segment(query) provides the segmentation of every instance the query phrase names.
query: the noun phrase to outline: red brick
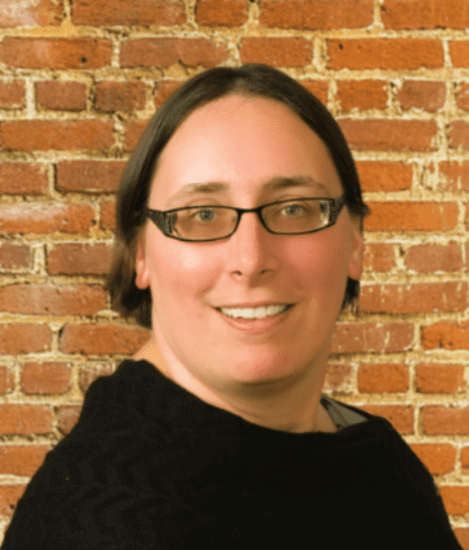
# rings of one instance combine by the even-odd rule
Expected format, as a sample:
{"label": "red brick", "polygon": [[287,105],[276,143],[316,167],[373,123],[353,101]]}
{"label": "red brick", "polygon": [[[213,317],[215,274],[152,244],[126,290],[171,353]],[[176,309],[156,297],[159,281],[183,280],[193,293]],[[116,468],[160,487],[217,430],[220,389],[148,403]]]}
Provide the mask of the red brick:
{"label": "red brick", "polygon": [[465,29],[469,26],[469,12],[468,5],[466,0],[452,0],[444,2],[439,0],[393,0],[385,0],[381,7],[381,16],[385,29],[438,29],[442,28]]}
{"label": "red brick", "polygon": [[462,148],[460,149],[469,150],[469,123],[465,121],[456,121],[451,123],[450,124],[449,137],[450,139],[449,144],[450,148],[455,149]]}
{"label": "red brick", "polygon": [[469,41],[449,41],[449,49],[452,60],[453,67],[469,67]]}
{"label": "red brick", "polygon": [[111,81],[101,82],[96,85],[96,93],[95,106],[98,111],[111,113],[117,111],[131,112],[131,111],[143,109],[146,103],[145,92],[145,82],[133,80],[134,81],[116,82]]}
{"label": "red brick", "polygon": [[246,0],[198,0],[195,7],[195,14],[197,23],[202,26],[214,27],[219,26],[237,27],[243,25],[247,20],[247,4]]}
{"label": "red brick", "polygon": [[457,105],[461,110],[469,111],[469,84],[464,83],[460,83],[456,92],[456,97]]}
{"label": "red brick", "polygon": [[436,39],[404,38],[368,38],[364,39],[329,39],[327,52],[329,60],[327,65],[328,69],[339,70],[344,68],[353,69],[381,69],[394,70],[428,68],[438,68],[443,66],[443,49],[441,41]]}
{"label": "red brick", "polygon": [[367,27],[373,23],[373,0],[261,0],[259,22],[262,27],[307,30],[329,30],[334,29]]}
{"label": "red brick", "polygon": [[429,243],[410,247],[406,254],[405,263],[407,268],[418,273],[450,272],[461,270],[463,266],[461,245],[455,242],[449,242],[447,245]]}
{"label": "red brick", "polygon": [[435,151],[437,147],[433,144],[438,128],[435,121],[409,120],[374,119],[359,120],[355,119],[342,119],[338,121],[350,146],[359,150],[394,151]]}
{"label": "red brick", "polygon": [[0,310],[5,312],[38,315],[92,315],[102,309],[106,309],[106,293],[102,286],[81,284],[65,286],[58,286],[34,284],[15,284],[0,287]]}
{"label": "red brick", "polygon": [[66,161],[60,162],[57,166],[57,190],[62,191],[82,192],[91,193],[114,192],[118,191],[119,184],[126,162],[124,161],[99,161],[78,160],[74,161]]}
{"label": "red brick", "polygon": [[326,375],[324,385],[324,389],[327,391],[333,391],[347,393],[347,389],[351,387],[353,371],[350,364],[328,362],[326,370]]}
{"label": "red brick", "polygon": [[120,67],[168,67],[180,62],[183,66],[195,67],[200,66],[207,68],[218,65],[228,58],[228,50],[226,44],[218,44],[214,41],[204,38],[145,38],[124,41],[121,46]]}
{"label": "red brick", "polygon": [[416,365],[416,388],[419,393],[440,393],[455,394],[460,389],[464,388],[465,384],[464,377],[464,366],[460,364],[430,364],[420,363]]}
{"label": "red brick", "polygon": [[155,95],[154,102],[156,108],[160,107],[169,97],[174,92],[183,85],[183,82],[171,80],[169,81],[160,81],[155,91]]}
{"label": "red brick", "polygon": [[105,230],[107,229],[114,230],[116,225],[116,220],[115,215],[116,203],[113,201],[103,201],[101,204],[101,225],[100,223],[101,228]]}
{"label": "red brick", "polygon": [[96,355],[121,354],[130,355],[137,351],[150,338],[150,332],[144,328],[115,324],[90,324],[70,324],[65,326],[60,342],[60,350],[65,353],[79,353],[89,355]]}
{"label": "red brick", "polygon": [[42,164],[31,164],[20,162],[4,162],[0,164],[0,193],[5,194],[36,195],[42,194],[47,191],[48,183],[47,166]]}
{"label": "red brick", "polygon": [[388,420],[401,435],[410,434],[414,434],[414,406],[404,405],[366,405],[358,407],[368,413],[382,417]]}
{"label": "red brick", "polygon": [[443,179],[445,184],[444,189],[453,191],[460,190],[469,190],[469,161],[443,161],[439,163],[439,169],[440,179]]}
{"label": "red brick", "polygon": [[104,243],[88,244],[83,244],[75,243],[73,244],[57,244],[50,249],[47,256],[47,270],[49,274],[54,275],[59,274],[74,275],[78,274],[97,275],[103,275],[109,272],[111,262],[112,248]]}
{"label": "red brick", "polygon": [[[456,407],[440,405],[428,405],[423,408],[422,421],[423,433],[433,435],[469,435],[469,407]],[[467,512],[469,512],[468,506]]]}
{"label": "red brick", "polygon": [[8,0],[0,3],[0,27],[26,27],[37,26],[41,27],[52,26],[59,26],[63,18],[63,0],[37,0],[34,2],[18,2],[18,0]]}
{"label": "red brick", "polygon": [[413,108],[425,110],[431,112],[435,112],[443,108],[446,95],[446,87],[444,82],[424,81],[417,81],[405,81],[397,94],[397,98],[404,110],[409,110]]}
{"label": "red brick", "polygon": [[5,435],[19,435],[42,434],[47,434],[51,432],[52,428],[52,412],[48,406],[23,404],[0,404],[0,434]]}
{"label": "red brick", "polygon": [[[10,82],[6,81],[0,81],[0,109],[21,109],[25,107],[25,84],[24,80],[14,80]],[[1,4],[0,9],[1,11]],[[1,14],[0,19],[1,21]]]}
{"label": "red brick", "polygon": [[12,372],[5,366],[0,366],[0,394],[4,394],[9,393],[14,389],[14,377]]}
{"label": "red brick", "polygon": [[367,231],[448,231],[454,229],[457,223],[458,213],[458,207],[457,203],[442,202],[410,202],[389,201],[385,202],[368,202],[372,212],[364,221],[364,229]]}
{"label": "red brick", "polygon": [[410,447],[429,470],[432,475],[442,475],[453,471],[456,463],[456,449],[450,444],[440,444],[434,443],[424,444],[411,444]]}
{"label": "red brick", "polygon": [[404,351],[411,348],[414,334],[414,329],[412,323],[358,323],[342,323],[338,322],[334,330],[331,351],[333,353],[357,353],[361,352],[370,353],[394,353]]}
{"label": "red brick", "polygon": [[24,364],[21,374],[21,388],[24,394],[61,394],[67,392],[71,386],[71,370],[67,363],[61,362],[45,362],[43,363],[29,362]]}
{"label": "red brick", "polygon": [[86,109],[87,89],[85,83],[75,82],[44,81],[36,83],[36,96],[38,106],[47,109],[53,110],[76,111],[80,111]]}
{"label": "red brick", "polygon": [[14,233],[23,234],[36,233],[40,234],[57,232],[88,234],[95,217],[94,208],[89,204],[42,202],[37,203],[5,204],[0,206],[0,233]]}
{"label": "red brick", "polygon": [[395,266],[394,250],[392,244],[376,243],[366,243],[364,257],[364,269],[368,271],[383,272],[392,270]]}
{"label": "red brick", "polygon": [[360,393],[403,393],[408,391],[409,387],[409,375],[408,368],[405,364],[397,363],[362,363],[359,367],[357,375],[357,386]]}
{"label": "red brick", "polygon": [[97,69],[110,65],[113,44],[108,40],[96,38],[28,38],[5,37],[0,45],[0,62],[9,67],[17,68],[48,69]]}
{"label": "red brick", "polygon": [[339,102],[341,110],[346,112],[355,108],[360,110],[381,109],[386,108],[387,102],[387,95],[386,82],[375,80],[359,80],[355,81],[337,81],[337,92],[336,96]]}
{"label": "red brick", "polygon": [[7,516],[11,516],[16,508],[16,504],[22,496],[27,485],[20,485],[16,484],[14,485],[4,485],[0,486],[0,515]]}
{"label": "red brick", "polygon": [[51,449],[51,447],[44,445],[10,445],[0,447],[0,474],[23,476],[31,476],[37,471],[44,461],[46,455]]}
{"label": "red brick", "polygon": [[439,322],[428,326],[422,327],[421,332],[422,345],[423,349],[447,349],[451,350],[458,349],[469,349],[469,322],[465,321],[460,323],[444,322]]}
{"label": "red brick", "polygon": [[143,132],[149,121],[145,120],[143,121],[130,121],[124,125],[125,131],[123,149],[126,152],[131,152],[135,149],[140,138]]}
{"label": "red brick", "polygon": [[0,122],[0,146],[6,150],[31,151],[37,150],[44,151],[53,149],[62,151],[77,150],[104,150],[110,148],[115,142],[113,133],[114,123],[110,121],[92,120],[58,121],[44,120],[24,120],[20,121]]}
{"label": "red brick", "polygon": [[462,516],[469,513],[469,489],[465,486],[441,486],[440,484],[439,489],[447,514],[452,515],[460,515]]}
{"label": "red brick", "polygon": [[307,80],[298,80],[298,83],[302,85],[314,95],[318,99],[325,105],[327,104],[327,97],[329,86],[328,81],[319,81],[311,80],[305,79]]}
{"label": "red brick", "polygon": [[117,365],[113,363],[103,363],[99,362],[101,363],[86,366],[80,370],[79,385],[81,390],[85,393],[89,387],[97,378],[110,375],[116,370]]}
{"label": "red brick", "polygon": [[62,434],[67,435],[73,428],[78,421],[82,406],[80,405],[64,405],[58,407],[57,411],[58,423],[58,429]]}
{"label": "red brick", "polygon": [[362,190],[366,192],[372,192],[383,191],[387,192],[394,191],[403,191],[411,188],[412,180],[412,165],[403,162],[383,161],[357,161],[356,165],[360,180]]}
{"label": "red brick", "polygon": [[[460,528],[454,527],[453,531],[462,548],[469,548],[469,528]],[[459,491],[458,494],[464,494],[464,491]],[[465,497],[465,498],[469,498],[467,496],[467,491]],[[443,488],[443,491],[446,492],[445,488]]]}
{"label": "red brick", "polygon": [[0,270],[8,271],[21,269],[25,270],[29,268],[31,264],[32,256],[31,250],[29,246],[21,244],[12,244],[8,242],[0,244]]}
{"label": "red brick", "polygon": [[186,21],[184,6],[182,0],[114,0],[110,2],[91,2],[87,0],[73,0],[72,23],[76,25],[105,26],[119,25],[124,26],[151,26],[155,25],[162,26],[183,25]]}
{"label": "red brick", "polygon": [[405,285],[397,284],[379,285],[379,284],[363,286],[360,291],[360,311],[368,313],[405,314],[463,311],[467,308],[467,283],[457,282],[431,283],[422,283]]}
{"label": "red brick", "polygon": [[302,67],[312,64],[312,42],[304,38],[281,37],[263,38],[254,37],[241,39],[240,57],[243,64],[248,63],[261,63],[270,65],[276,67]]}
{"label": "red brick", "polygon": [[[466,205],[465,221],[466,229],[468,229],[469,231],[469,204]],[[467,248],[466,249],[467,251]]]}
{"label": "red brick", "polygon": [[35,323],[31,324],[25,323],[15,323],[11,324],[0,324],[0,353],[11,355],[16,355],[20,354],[42,352],[51,349],[52,337],[51,329],[48,325]]}

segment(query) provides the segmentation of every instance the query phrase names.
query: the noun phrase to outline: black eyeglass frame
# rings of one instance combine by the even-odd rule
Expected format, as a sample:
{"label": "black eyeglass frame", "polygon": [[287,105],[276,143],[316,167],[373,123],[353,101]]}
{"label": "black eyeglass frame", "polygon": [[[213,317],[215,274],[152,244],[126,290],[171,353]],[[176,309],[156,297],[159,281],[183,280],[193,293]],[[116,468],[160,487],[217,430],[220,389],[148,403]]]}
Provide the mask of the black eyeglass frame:
{"label": "black eyeglass frame", "polygon": [[[256,213],[263,227],[271,234],[286,235],[295,235],[312,233],[320,231],[329,227],[335,224],[341,211],[345,205],[345,201],[344,194],[335,198],[326,197],[315,198],[304,198],[276,201],[262,205],[258,207],[250,209],[213,205],[199,205],[187,207],[177,208],[165,211],[156,210],[145,207],[144,210],[145,215],[157,226],[166,237],[188,242],[207,242],[226,239],[235,233],[239,225],[241,217],[244,213],[252,212]],[[215,208],[215,207],[236,211],[237,215],[237,220],[231,233],[222,237],[218,237],[213,239],[188,239],[169,234],[170,226],[169,214],[183,210],[188,210],[202,208]],[[269,206],[276,204],[303,201],[307,200],[324,201],[330,203],[329,223],[319,228],[312,230],[292,233],[288,232],[278,232],[270,230],[267,226],[262,216],[262,210]]]}

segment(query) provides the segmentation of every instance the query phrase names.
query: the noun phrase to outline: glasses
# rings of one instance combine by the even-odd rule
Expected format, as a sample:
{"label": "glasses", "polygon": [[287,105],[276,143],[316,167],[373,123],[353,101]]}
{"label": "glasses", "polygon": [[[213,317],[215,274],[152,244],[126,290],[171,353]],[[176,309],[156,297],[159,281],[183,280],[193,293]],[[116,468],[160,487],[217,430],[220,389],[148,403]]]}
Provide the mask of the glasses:
{"label": "glasses", "polygon": [[272,234],[289,235],[312,233],[325,229],[335,224],[340,213],[345,204],[344,195],[334,198],[303,198],[272,202],[252,209],[245,209],[223,206],[204,205],[187,207],[161,211],[148,208],[144,209],[146,216],[152,220],[165,236],[183,241],[191,241],[200,242],[220,240],[233,235],[237,228],[242,214],[250,212],[256,213],[265,229]]}

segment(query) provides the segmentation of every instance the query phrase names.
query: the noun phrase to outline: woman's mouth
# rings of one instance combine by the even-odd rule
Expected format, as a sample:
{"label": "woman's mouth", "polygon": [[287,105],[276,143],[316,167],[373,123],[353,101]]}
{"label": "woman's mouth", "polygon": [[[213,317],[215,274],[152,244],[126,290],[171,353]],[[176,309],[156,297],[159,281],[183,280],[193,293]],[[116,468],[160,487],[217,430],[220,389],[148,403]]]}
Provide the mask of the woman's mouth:
{"label": "woman's mouth", "polygon": [[219,311],[230,318],[239,319],[261,319],[278,315],[282,313],[293,306],[293,304],[277,304],[273,305],[252,307],[227,307],[215,308]]}

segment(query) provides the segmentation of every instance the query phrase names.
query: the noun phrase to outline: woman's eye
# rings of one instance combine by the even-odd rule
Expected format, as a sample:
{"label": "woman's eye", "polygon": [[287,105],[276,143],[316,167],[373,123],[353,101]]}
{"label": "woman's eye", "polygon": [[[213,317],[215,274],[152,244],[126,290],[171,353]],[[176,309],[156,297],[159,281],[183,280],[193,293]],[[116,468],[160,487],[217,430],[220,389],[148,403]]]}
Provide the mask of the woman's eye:
{"label": "woman's eye", "polygon": [[195,212],[194,217],[197,221],[201,221],[205,222],[212,221],[215,216],[215,214],[214,210],[210,209],[204,209]]}
{"label": "woman's eye", "polygon": [[305,213],[305,209],[302,205],[296,204],[289,204],[284,207],[283,210],[284,213],[289,216],[294,216]]}

